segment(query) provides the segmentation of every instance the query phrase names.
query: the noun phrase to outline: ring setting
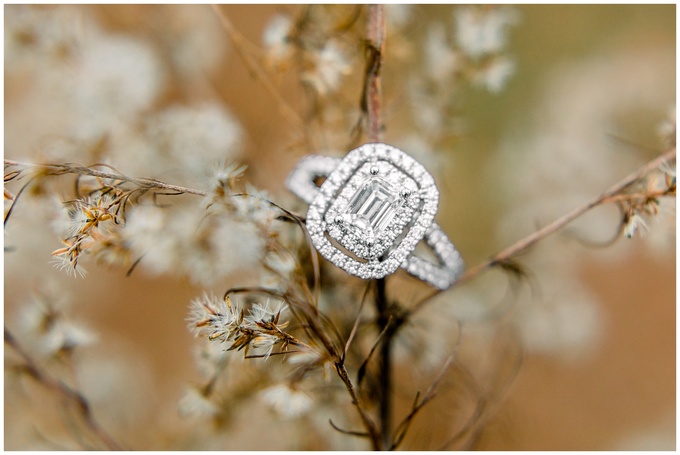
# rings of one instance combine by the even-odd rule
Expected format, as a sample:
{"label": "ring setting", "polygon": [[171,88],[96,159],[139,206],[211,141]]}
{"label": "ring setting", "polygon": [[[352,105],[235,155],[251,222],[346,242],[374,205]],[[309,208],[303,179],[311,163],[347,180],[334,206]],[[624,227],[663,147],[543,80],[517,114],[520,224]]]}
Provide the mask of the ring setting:
{"label": "ring setting", "polygon": [[[351,274],[364,279],[382,278],[403,267],[410,273],[440,289],[445,289],[462,274],[463,264],[459,254],[434,221],[440,196],[433,178],[421,164],[398,148],[383,143],[369,143],[352,150],[342,159],[313,155],[305,157],[300,161],[287,180],[288,189],[310,204],[307,215],[307,226],[313,245],[324,258]],[[413,254],[416,246],[423,239],[438,259],[433,263]],[[320,177],[326,178],[319,187],[315,182]]]}

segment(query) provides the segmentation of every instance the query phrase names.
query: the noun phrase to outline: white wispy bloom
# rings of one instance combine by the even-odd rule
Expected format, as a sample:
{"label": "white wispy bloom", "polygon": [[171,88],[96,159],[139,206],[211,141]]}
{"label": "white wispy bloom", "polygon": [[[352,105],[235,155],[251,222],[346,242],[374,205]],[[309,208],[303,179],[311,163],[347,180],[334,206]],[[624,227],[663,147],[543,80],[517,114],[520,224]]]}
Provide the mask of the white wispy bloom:
{"label": "white wispy bloom", "polygon": [[19,320],[21,327],[30,337],[31,341],[40,353],[46,356],[52,356],[64,351],[70,351],[78,347],[91,345],[97,341],[97,337],[95,333],[78,322],[68,319],[63,310],[61,302],[55,302],[46,298],[36,296],[20,308]]}
{"label": "white wispy bloom", "polygon": [[205,378],[211,378],[228,362],[236,357],[229,355],[228,347],[221,343],[211,343],[201,343],[196,346],[193,352],[193,355],[197,369],[200,375]]}
{"label": "white wispy bloom", "polygon": [[351,73],[352,68],[346,54],[335,40],[329,40],[321,50],[314,52],[314,69],[303,73],[302,78],[311,84],[319,94],[323,96],[336,91],[339,88],[342,77]]}
{"label": "white wispy bloom", "polygon": [[188,386],[185,390],[183,395],[178,403],[178,409],[181,416],[209,417],[216,415],[219,411],[218,405],[205,396],[204,392],[195,386]]}
{"label": "white wispy bloom", "polygon": [[260,333],[250,341],[250,346],[254,349],[263,351],[261,354],[265,361],[269,358],[274,348],[280,340],[276,336],[264,333]]}
{"label": "white wispy bloom", "polygon": [[289,39],[290,34],[292,31],[293,23],[290,16],[282,14],[278,14],[269,21],[263,32],[262,39],[266,51],[269,58],[276,62],[279,62],[287,59],[292,55],[293,49]]}
{"label": "white wispy bloom", "polygon": [[[131,251],[138,257],[142,257],[142,265],[158,274],[174,271],[178,265],[177,250],[177,231],[184,226],[174,223],[168,223],[167,216],[167,211],[159,207],[147,205],[138,205],[129,213],[122,233],[130,247]],[[182,220],[188,217],[177,217]]]}
{"label": "white wispy bloom", "polygon": [[676,198],[665,197],[659,200],[658,209],[658,213],[650,221],[650,228],[645,237],[645,241],[649,243],[652,248],[661,255],[671,255],[675,254],[676,234]]}
{"label": "white wispy bloom", "polygon": [[279,253],[274,251],[269,251],[264,258],[264,264],[281,277],[288,278],[293,273],[297,266],[297,262],[294,256],[288,252]]}
{"label": "white wispy bloom", "polygon": [[280,415],[287,418],[297,418],[303,416],[309,412],[313,405],[313,400],[304,392],[296,388],[293,388],[286,385],[276,385],[266,389],[261,392],[261,396],[264,402],[270,406]]}
{"label": "white wispy bloom", "polygon": [[63,272],[72,277],[77,278],[77,277],[84,278],[87,274],[87,270],[78,262],[76,267],[75,264],[72,260],[71,256],[67,254],[61,254],[59,255],[54,255],[51,260],[52,265],[58,270]]}
{"label": "white wispy bloom", "polygon": [[660,123],[658,127],[658,134],[668,142],[671,143],[675,143],[676,129],[676,108],[674,107],[671,109],[669,109],[668,116],[665,120]]}
{"label": "white wispy bloom", "polygon": [[219,340],[223,342],[230,340],[233,335],[238,332],[241,326],[241,310],[239,306],[230,301],[205,294],[200,298],[194,299],[191,304],[190,311],[187,321],[191,330],[198,336],[206,336],[211,340]]}
{"label": "white wispy bloom", "polygon": [[210,285],[240,270],[252,269],[258,266],[264,255],[265,241],[250,223],[236,220],[225,214],[207,213],[198,206],[177,207],[171,213],[159,208],[141,205],[130,211],[127,222],[122,232],[133,253],[142,258],[141,265],[158,274],[170,273],[187,275],[195,283]]}
{"label": "white wispy bloom", "polygon": [[157,31],[169,52],[174,66],[182,76],[197,79],[200,84],[208,74],[216,70],[229,52],[228,40],[223,39],[223,31],[218,21],[214,20],[214,14],[210,9],[195,5],[174,4],[164,6],[168,14],[164,16],[162,26]]}
{"label": "white wispy bloom", "polygon": [[28,66],[38,66],[54,64],[63,57],[66,50],[75,51],[78,43],[81,38],[83,14],[75,9],[65,6],[47,9],[26,5],[15,5],[5,10],[6,24],[4,29],[5,43],[5,65],[7,72]]}
{"label": "white wispy bloom", "polygon": [[269,322],[273,321],[276,315],[286,310],[288,305],[281,301],[276,301],[272,304],[271,300],[268,299],[264,304],[256,303],[250,308],[248,316],[245,317],[246,322],[252,325],[256,325],[257,322]]}
{"label": "white wispy bloom", "polygon": [[69,321],[57,321],[44,336],[43,345],[44,354],[53,355],[63,351],[69,351],[78,347],[91,345],[97,341],[97,336],[90,330],[79,324]]}
{"label": "white wispy bloom", "polygon": [[281,214],[280,210],[270,204],[271,198],[270,194],[264,190],[259,190],[247,182],[245,192],[246,196],[232,198],[232,202],[236,210],[237,214],[261,227],[269,227],[272,221]]}
{"label": "white wispy bloom", "polygon": [[220,161],[220,162],[212,167],[212,177],[211,179],[214,193],[219,188],[225,188],[230,189],[236,181],[243,177],[244,174],[247,169],[247,165],[243,165],[233,162]]}
{"label": "white wispy bloom", "polygon": [[528,299],[518,304],[513,314],[513,318],[519,329],[519,333],[528,352],[551,355],[566,361],[576,361],[585,357],[596,348],[602,336],[605,322],[595,296],[575,279],[555,272],[546,274],[543,269],[542,279],[544,292],[541,301],[532,301]]}
{"label": "white wispy bloom", "polygon": [[507,45],[507,27],[516,23],[518,17],[515,10],[508,7],[462,6],[455,9],[456,41],[461,51],[474,58],[499,52]]}
{"label": "white wispy bloom", "polygon": [[481,68],[475,75],[474,81],[475,83],[484,87],[490,92],[497,93],[501,91],[509,77],[515,72],[515,62],[505,56],[500,56],[495,58],[488,64]]}
{"label": "white wispy bloom", "polygon": [[189,260],[186,266],[190,275],[195,282],[210,285],[240,270],[246,270],[256,268],[259,264],[264,254],[265,248],[265,242],[256,229],[249,223],[240,222],[227,217],[219,217],[212,221],[212,226],[208,228],[209,236],[203,242],[200,238],[195,238],[193,249],[195,254],[186,253]]}
{"label": "white wispy bloom", "polygon": [[146,120],[146,136],[156,148],[159,156],[171,160],[163,164],[165,169],[181,170],[182,174],[188,173],[201,178],[209,172],[209,166],[213,163],[237,158],[241,152],[242,128],[233,115],[222,105],[212,102],[206,102],[197,106],[187,106],[179,105],[171,106]]}
{"label": "white wispy bloom", "polygon": [[676,179],[676,164],[675,162],[671,163],[667,162],[664,162],[660,167],[661,172],[666,176],[674,183]]}
{"label": "white wispy bloom", "polygon": [[94,139],[110,130],[114,126],[127,122],[130,118],[151,105],[164,87],[165,75],[160,59],[153,48],[142,40],[126,36],[92,34],[83,40],[71,77],[58,82],[60,91],[66,87],[69,92],[70,104],[77,109],[78,121],[73,123],[75,129],[74,134],[85,139]]}
{"label": "white wispy bloom", "polygon": [[436,137],[440,135],[445,127],[446,120],[441,107],[437,102],[423,102],[423,100],[431,100],[432,98],[428,90],[424,87],[414,78],[409,80],[408,89],[409,97],[414,118],[419,130],[428,135]]}
{"label": "white wispy bloom", "polygon": [[460,59],[457,53],[449,44],[445,28],[442,23],[438,22],[428,28],[425,45],[425,55],[427,70],[427,74],[436,81],[441,83],[454,75],[460,64]]}
{"label": "white wispy bloom", "polygon": [[643,218],[638,214],[634,214],[630,216],[624,228],[624,234],[627,238],[631,238],[639,231],[641,236],[648,228],[647,224]]}

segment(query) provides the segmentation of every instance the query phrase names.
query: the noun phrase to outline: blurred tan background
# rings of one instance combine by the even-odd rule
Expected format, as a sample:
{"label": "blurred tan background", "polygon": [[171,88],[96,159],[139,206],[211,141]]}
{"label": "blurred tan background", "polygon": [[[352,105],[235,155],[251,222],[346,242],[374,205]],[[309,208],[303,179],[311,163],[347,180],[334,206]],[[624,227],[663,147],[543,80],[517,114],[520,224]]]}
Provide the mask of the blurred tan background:
{"label": "blurred tan background", "polygon": [[[675,5],[518,6],[519,22],[510,31],[508,53],[515,59],[516,71],[499,95],[472,88],[461,90],[460,114],[467,128],[443,158],[445,165],[437,177],[442,194],[439,220],[471,266],[538,226],[554,219],[532,196],[581,189],[592,197],[655,155],[663,146],[657,131],[675,105]],[[558,235],[555,255],[570,254],[564,270],[590,293],[597,322],[581,344],[573,342],[578,354],[528,347],[520,371],[480,437],[478,448],[492,450],[675,450],[675,362],[675,233],[670,241],[651,248],[648,238],[624,239],[605,249],[587,247],[564,234]],[[70,311],[99,334],[99,342],[82,353],[83,376],[110,366],[109,383],[83,384],[104,427],[108,425],[133,449],[329,449],[311,435],[299,435],[294,424],[284,422],[263,439],[258,428],[243,421],[233,421],[220,439],[203,446],[201,439],[206,426],[190,425],[175,412],[184,384],[198,379],[192,357],[196,342],[184,323],[188,302],[204,290],[184,280],[155,277],[141,271],[125,279],[124,270],[89,264],[87,279],[67,279],[47,263],[60,242],[31,224],[30,210],[18,208],[5,233],[5,243],[13,248],[5,254],[5,323],[11,328],[28,292],[53,279],[63,280],[72,300]],[[208,7],[196,15],[224,42],[218,46],[225,55],[204,75],[205,86],[186,86],[175,80],[159,102],[215,96],[227,106],[244,128],[244,157],[253,183],[290,202],[282,183],[300,155],[306,152],[272,104],[273,100],[240,59]],[[560,157],[546,158],[538,140],[532,142],[539,128],[562,130],[562,142],[579,141],[570,123],[549,120],[580,117],[579,111],[567,112],[566,100],[573,99],[586,113],[606,86],[633,100],[627,105],[609,104],[611,122],[592,127],[610,150],[604,163],[593,159],[593,172],[573,175],[565,182]],[[5,380],[5,449],[49,448],[40,436],[51,416],[57,434],[63,430],[58,411],[45,412],[40,390],[27,384],[31,400],[14,396],[12,380]],[[109,31],[156,41],[167,23],[181,20],[174,6],[78,6]],[[31,77],[5,69],[5,158],[23,160],[35,155],[43,138],[26,135],[23,126],[32,121],[21,107],[31,95]],[[244,38],[260,44],[263,29],[274,14],[299,10],[289,5],[258,6],[230,5],[223,8]],[[451,6],[415,6],[413,36],[424,33],[430,22],[451,16]],[[275,84],[291,105],[303,110],[305,97],[293,74],[282,74]],[[595,240],[605,240],[615,233],[618,213],[605,210],[595,222]],[[391,73],[389,40],[384,68],[387,111],[398,102],[388,96],[400,90],[389,84],[400,79]],[[548,259],[527,262],[536,281],[541,283],[543,263],[561,262],[546,252]],[[386,142],[399,140],[400,116],[386,120]],[[525,203],[532,215],[517,223],[507,218]],[[514,183],[504,174],[527,180],[525,193],[504,187]],[[556,172],[542,180],[531,172],[544,165]],[[594,319],[573,317],[576,332]],[[30,130],[53,134],[49,121]],[[576,235],[590,235],[588,222],[576,227]],[[555,209],[565,211],[584,199],[574,199]],[[590,93],[578,85],[596,79]],[[253,409],[248,421],[256,421],[262,410]],[[582,141],[581,151],[587,158],[589,143]],[[240,281],[238,276],[216,292]]]}

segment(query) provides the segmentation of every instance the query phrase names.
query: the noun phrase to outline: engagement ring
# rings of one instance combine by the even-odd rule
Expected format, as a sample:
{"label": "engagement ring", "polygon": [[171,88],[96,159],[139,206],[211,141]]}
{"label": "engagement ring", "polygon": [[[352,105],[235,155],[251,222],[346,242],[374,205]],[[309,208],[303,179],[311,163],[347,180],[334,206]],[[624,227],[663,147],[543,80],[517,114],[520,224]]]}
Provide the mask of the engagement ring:
{"label": "engagement ring", "polygon": [[[402,267],[411,274],[442,290],[447,288],[460,277],[464,268],[463,260],[454,246],[434,220],[438,204],[439,194],[433,178],[421,164],[398,148],[382,143],[367,143],[351,151],[343,159],[314,155],[303,157],[286,181],[287,187],[300,198],[310,204],[307,214],[307,226],[313,245],[324,258],[351,274],[364,279],[382,278]],[[436,257],[431,261],[415,254],[414,249],[422,239]],[[319,187],[316,181],[325,178]]]}

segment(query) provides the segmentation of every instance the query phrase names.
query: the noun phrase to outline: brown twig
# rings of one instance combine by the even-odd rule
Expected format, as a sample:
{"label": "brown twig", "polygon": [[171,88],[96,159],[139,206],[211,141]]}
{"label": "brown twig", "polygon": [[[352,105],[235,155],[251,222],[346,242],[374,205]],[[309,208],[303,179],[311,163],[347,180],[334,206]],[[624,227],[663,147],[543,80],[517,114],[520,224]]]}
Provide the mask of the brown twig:
{"label": "brown twig", "polygon": [[23,348],[9,330],[6,326],[4,329],[4,343],[20,356],[23,362],[22,370],[41,385],[65,399],[72,404],[79,414],[87,427],[100,441],[108,450],[123,450],[122,446],[116,442],[110,434],[102,428],[93,415],[90,405],[85,396],[78,391],[70,387],[61,381],[53,377],[41,369],[34,360]]}
{"label": "brown twig", "polygon": [[221,24],[231,40],[237,52],[251,72],[261,81],[265,88],[276,101],[281,111],[288,120],[292,123],[294,127],[301,127],[304,123],[302,119],[296,111],[289,105],[276,88],[266,72],[259,63],[250,55],[243,50],[247,40],[235,29],[232,23],[219,5],[211,5],[213,10],[218,17]]}
{"label": "brown twig", "polygon": [[40,170],[42,174],[55,176],[69,174],[82,175],[86,175],[114,180],[119,180],[133,183],[142,188],[151,189],[163,189],[177,192],[202,196],[207,196],[207,192],[177,185],[168,184],[154,179],[148,178],[129,177],[122,174],[99,171],[82,165],[70,163],[60,164],[41,164],[27,163],[4,159],[5,166],[11,166],[22,167]]}
{"label": "brown twig", "polygon": [[453,356],[450,356],[445,363],[441,371],[429,387],[424,396],[420,400],[420,393],[418,392],[414,400],[412,408],[408,415],[404,418],[395,431],[395,441],[389,450],[395,450],[403,441],[413,420],[420,410],[435,397],[437,388],[443,379],[453,362]]}
{"label": "brown twig", "polygon": [[385,42],[385,28],[384,5],[368,5],[368,30],[366,48],[366,65],[364,83],[364,89],[362,95],[361,106],[367,117],[367,128],[368,140],[371,142],[377,142],[381,141],[383,130],[381,111],[381,101],[382,91],[380,73]]}
{"label": "brown twig", "polygon": [[[364,81],[364,87],[361,99],[361,107],[366,116],[367,124],[367,133],[369,142],[378,142],[382,140],[384,126],[382,120],[382,91],[380,74],[385,43],[386,26],[384,12],[384,5],[373,5],[368,5],[368,16],[366,50],[366,63]],[[377,279],[376,284],[375,304],[377,313],[376,322],[380,335],[369,355],[359,371],[360,378],[377,344],[382,341],[379,359],[378,381],[380,385],[378,399],[382,449],[386,449],[392,446],[392,435],[391,431],[392,415],[392,371],[391,360],[392,338],[395,332],[391,329],[392,319],[389,313],[385,279]]]}
{"label": "brown twig", "polygon": [[[621,192],[634,184],[650,172],[665,163],[674,160],[676,156],[676,149],[673,147],[622,179],[599,195],[583,205],[572,210],[551,223],[507,247],[489,259],[466,271],[460,279],[451,286],[449,290],[475,278],[487,270],[507,263],[515,256],[527,250],[543,239],[551,235],[594,208],[609,202],[615,202],[619,200],[616,196]],[[411,314],[420,310],[442,291],[436,291],[417,303],[411,310]]]}

